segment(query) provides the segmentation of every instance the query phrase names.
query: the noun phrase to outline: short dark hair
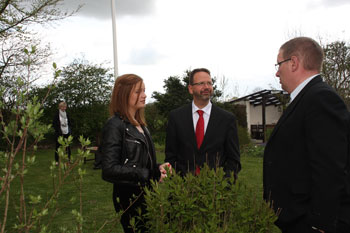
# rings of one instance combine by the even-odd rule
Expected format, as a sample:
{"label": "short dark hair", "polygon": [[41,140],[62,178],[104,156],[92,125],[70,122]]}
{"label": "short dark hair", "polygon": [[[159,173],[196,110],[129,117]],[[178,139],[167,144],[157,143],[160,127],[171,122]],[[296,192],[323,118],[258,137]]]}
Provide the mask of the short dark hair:
{"label": "short dark hair", "polygon": [[303,59],[303,68],[306,70],[316,70],[320,73],[321,69],[324,56],[323,50],[321,46],[314,40],[310,38],[306,37],[297,37],[295,38],[290,40],[286,42],[281,46],[280,50],[282,50],[282,55],[284,59],[288,59],[292,56],[296,56]]}
{"label": "short dark hair", "polygon": [[201,72],[205,72],[210,75],[211,75],[209,70],[205,68],[197,68],[193,70],[192,70],[190,74],[189,81],[189,85],[192,85],[193,83],[193,78],[196,73]]}

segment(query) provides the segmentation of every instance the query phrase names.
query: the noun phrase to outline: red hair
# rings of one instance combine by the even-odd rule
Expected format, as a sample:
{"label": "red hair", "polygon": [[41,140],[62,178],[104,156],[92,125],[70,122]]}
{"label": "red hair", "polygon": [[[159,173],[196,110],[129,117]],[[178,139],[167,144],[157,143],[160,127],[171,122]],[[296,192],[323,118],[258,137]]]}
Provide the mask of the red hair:
{"label": "red hair", "polygon": [[115,81],[114,87],[112,92],[110,104],[109,109],[110,115],[112,116],[117,113],[124,119],[128,119],[133,125],[137,126],[141,125],[145,126],[146,122],[144,116],[144,108],[137,110],[134,118],[128,111],[130,94],[133,89],[137,84],[141,86],[143,82],[142,78],[134,74],[125,74],[118,77]]}

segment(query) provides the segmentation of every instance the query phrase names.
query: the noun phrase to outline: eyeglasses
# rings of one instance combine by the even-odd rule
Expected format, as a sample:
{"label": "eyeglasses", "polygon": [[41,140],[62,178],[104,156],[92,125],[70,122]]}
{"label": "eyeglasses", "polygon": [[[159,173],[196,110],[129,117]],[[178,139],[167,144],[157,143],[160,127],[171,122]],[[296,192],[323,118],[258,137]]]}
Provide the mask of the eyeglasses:
{"label": "eyeglasses", "polygon": [[280,66],[282,65],[280,64],[284,64],[283,63],[291,60],[291,58],[289,58],[284,60],[280,62],[279,62],[276,64],[275,65],[276,71],[278,71]]}
{"label": "eyeglasses", "polygon": [[196,85],[201,87],[205,85],[209,86],[213,86],[213,83],[211,82],[197,82],[199,83],[194,83],[190,85],[195,86]]}

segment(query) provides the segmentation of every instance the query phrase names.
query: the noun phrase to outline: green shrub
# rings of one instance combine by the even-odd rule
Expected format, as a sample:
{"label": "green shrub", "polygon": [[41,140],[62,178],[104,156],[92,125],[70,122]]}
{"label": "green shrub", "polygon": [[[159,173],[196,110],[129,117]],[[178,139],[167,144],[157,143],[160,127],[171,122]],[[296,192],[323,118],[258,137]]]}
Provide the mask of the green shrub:
{"label": "green shrub", "polygon": [[274,128],[267,128],[266,131],[266,143],[268,141],[271,135]]}
{"label": "green shrub", "polygon": [[259,145],[249,144],[251,145],[247,145],[242,148],[241,149],[241,155],[244,156],[263,157],[264,153],[264,151],[265,147],[263,145]]}
{"label": "green shrub", "polygon": [[152,135],[152,138],[155,143],[161,144],[165,144],[166,136],[166,132],[164,131],[157,131],[152,134],[151,132]]}
{"label": "green shrub", "polygon": [[242,183],[238,182],[235,185],[233,178],[225,178],[223,168],[210,170],[206,165],[201,171],[200,176],[193,176],[192,174],[182,177],[176,174],[172,175],[162,183],[152,182],[152,190],[146,188],[146,194],[147,212],[146,216],[149,220],[147,224],[151,232],[165,232],[169,233],[174,232],[272,232],[274,222],[276,218],[273,212],[261,198],[256,196],[255,192],[249,189]]}
{"label": "green shrub", "polygon": [[243,147],[247,145],[251,144],[251,141],[247,128],[241,127],[243,126],[238,125],[237,131],[239,140],[240,147]]}

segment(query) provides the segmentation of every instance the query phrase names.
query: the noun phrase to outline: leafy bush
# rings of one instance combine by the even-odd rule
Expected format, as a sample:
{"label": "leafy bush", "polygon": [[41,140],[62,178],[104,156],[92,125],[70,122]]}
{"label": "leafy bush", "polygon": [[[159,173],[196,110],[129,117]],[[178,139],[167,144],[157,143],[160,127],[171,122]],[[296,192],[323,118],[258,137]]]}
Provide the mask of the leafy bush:
{"label": "leafy bush", "polygon": [[262,157],[263,157],[264,153],[264,150],[266,148],[262,145],[255,145],[252,144],[244,146],[241,150],[241,155],[244,156]]}
{"label": "leafy bush", "polygon": [[274,128],[267,128],[266,131],[266,143],[268,141],[272,133]]}
{"label": "leafy bush", "polygon": [[239,182],[235,183],[233,178],[225,178],[223,169],[221,168],[210,170],[206,165],[201,171],[200,176],[193,176],[191,173],[183,177],[176,174],[172,175],[162,183],[152,182],[152,189],[146,189],[146,194],[147,212],[146,217],[150,220],[146,223],[149,228],[150,232],[250,232],[272,232],[274,222],[276,218],[273,212],[263,200],[243,184]]}
{"label": "leafy bush", "polygon": [[238,125],[237,132],[239,140],[240,147],[243,147],[247,145],[251,144],[251,141],[247,128],[241,127],[243,126]]}

